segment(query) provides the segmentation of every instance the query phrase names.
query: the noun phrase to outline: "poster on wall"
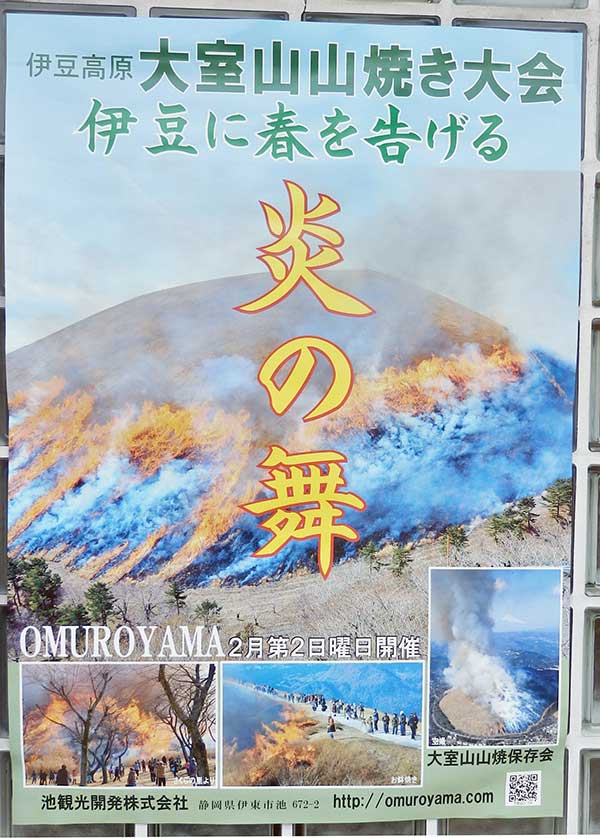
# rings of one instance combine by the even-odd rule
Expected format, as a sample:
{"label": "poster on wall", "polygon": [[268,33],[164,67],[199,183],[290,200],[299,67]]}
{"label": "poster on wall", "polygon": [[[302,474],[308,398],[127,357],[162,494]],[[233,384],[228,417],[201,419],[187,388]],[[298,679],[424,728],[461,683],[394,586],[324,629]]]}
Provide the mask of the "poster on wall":
{"label": "poster on wall", "polygon": [[571,453],[578,301],[582,41],[579,33],[470,28],[8,14],[6,165],[7,364],[10,411],[9,511],[10,707],[15,823],[149,822],[269,823],[561,816],[566,732],[571,505]]}

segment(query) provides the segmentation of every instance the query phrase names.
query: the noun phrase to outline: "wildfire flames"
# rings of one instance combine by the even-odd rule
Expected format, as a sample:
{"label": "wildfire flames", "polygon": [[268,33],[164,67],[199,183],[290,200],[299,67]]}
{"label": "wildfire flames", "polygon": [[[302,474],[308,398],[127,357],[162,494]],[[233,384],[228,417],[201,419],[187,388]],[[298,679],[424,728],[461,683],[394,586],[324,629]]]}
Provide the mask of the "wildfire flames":
{"label": "wildfire flames", "polygon": [[[42,707],[34,706],[24,714],[23,739],[26,763],[30,768],[42,765],[57,768],[63,762],[75,769],[78,764],[78,748],[61,725],[73,721],[74,715],[65,700],[55,695],[50,695],[48,702]],[[102,707],[108,705],[118,716],[119,729],[127,734],[129,743],[126,759],[157,756],[168,753],[175,741],[171,730],[154,716],[142,708],[138,700],[134,698],[121,705],[117,698],[111,696],[104,701]],[[85,707],[91,697],[83,691],[73,692],[72,703],[76,706]]]}
{"label": "wildfire flames", "polygon": [[264,732],[256,735],[254,746],[244,752],[244,762],[248,772],[248,784],[260,785],[285,784],[291,772],[299,772],[313,765],[315,761],[316,748],[307,741],[307,737],[316,726],[316,722],[308,719],[303,713],[285,709],[285,722],[274,722],[270,727],[264,724]]}
{"label": "wildfire flames", "polygon": [[[34,708],[26,716],[24,720],[24,752],[26,760],[29,765],[42,763],[45,758],[51,755],[53,760],[60,764],[59,760],[71,764],[76,765],[76,753],[70,746],[63,743],[61,738],[57,736],[57,726],[44,717],[38,708]],[[68,706],[64,700],[53,695],[44,709],[44,713],[52,719],[62,720],[69,711]]]}
{"label": "wildfire flames", "polygon": [[[14,394],[11,399],[11,451],[9,493],[9,542],[11,555],[35,554],[63,562],[89,579],[101,578],[109,582],[142,576],[170,578],[197,563],[201,584],[235,575],[232,555],[238,563],[240,580],[261,578],[252,554],[265,537],[239,506],[259,497],[258,466],[272,437],[248,409],[239,409],[214,401],[188,406],[149,402],[106,410],[90,392],[69,390],[67,381],[55,378]],[[496,398],[531,374],[538,389],[548,384],[547,372],[530,369],[536,364],[503,344],[485,348],[468,348],[447,357],[430,356],[403,368],[391,366],[369,376],[357,375],[349,400],[336,414],[288,433],[288,449],[308,450],[300,445],[318,444],[348,453],[348,484],[374,510],[382,480],[351,472],[361,462],[371,462],[374,456],[367,450],[373,426],[402,428],[402,424],[420,422],[425,434],[427,422],[438,421],[440,443],[449,451],[439,414],[459,410],[471,401]],[[305,546],[297,546],[273,560],[272,571],[293,567]],[[368,537],[368,515],[374,520],[384,514],[369,513],[356,522],[362,537]],[[539,477],[532,472],[543,488],[558,475]],[[398,463],[389,463],[388,474],[400,473]],[[255,414],[269,410],[260,400]],[[407,456],[404,444],[393,457]],[[525,434],[522,424],[514,428],[513,434]],[[506,452],[518,444],[508,440]],[[415,521],[401,527],[406,532]],[[465,457],[462,444],[458,456]],[[518,394],[516,404],[525,402]]]}
{"label": "wildfire flames", "polygon": [[367,429],[373,426],[376,415],[390,412],[415,416],[424,413],[432,413],[440,404],[453,400],[463,400],[473,394],[484,394],[515,380],[522,374],[525,361],[524,357],[511,351],[507,346],[493,347],[491,354],[482,357],[479,353],[464,353],[446,358],[432,356],[419,362],[416,366],[400,369],[390,366],[374,377],[359,376],[354,383],[353,389],[346,403],[340,411],[330,417],[330,427],[339,433],[351,429]]}
{"label": "wildfire flames", "polygon": [[[132,407],[126,407],[119,416],[101,425],[93,423],[93,398],[80,390],[59,400],[66,382],[55,380],[33,386],[31,399],[21,391],[11,403],[11,412],[27,411],[24,420],[11,424],[11,447],[14,455],[9,483],[9,497],[15,498],[43,476],[57,472],[50,486],[36,498],[10,528],[9,541],[14,542],[58,502],[93,480],[102,462],[111,456],[125,461],[131,467],[111,488],[110,502],[117,503],[172,461],[184,461],[197,468],[207,462],[217,466],[214,480],[204,487],[189,518],[189,522],[199,522],[189,539],[161,570],[160,576],[172,576],[209,545],[229,530],[239,513],[238,503],[250,498],[249,492],[238,494],[241,473],[247,461],[250,435],[246,415],[201,407],[189,408],[145,403],[137,417]],[[139,544],[131,544],[127,538],[91,559],[85,575],[91,577],[109,568],[107,579],[115,582],[144,559],[169,529],[161,524]],[[65,544],[53,555],[55,559],[70,548]],[[127,556],[123,565],[110,565],[121,556]]]}

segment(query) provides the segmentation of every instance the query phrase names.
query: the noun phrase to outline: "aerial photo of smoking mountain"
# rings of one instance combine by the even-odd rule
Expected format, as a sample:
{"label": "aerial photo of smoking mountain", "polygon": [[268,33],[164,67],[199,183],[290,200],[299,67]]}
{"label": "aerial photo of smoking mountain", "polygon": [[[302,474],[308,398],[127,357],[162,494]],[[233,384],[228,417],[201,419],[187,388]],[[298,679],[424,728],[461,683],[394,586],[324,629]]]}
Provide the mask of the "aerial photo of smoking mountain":
{"label": "aerial photo of smoking mountain", "polygon": [[[218,623],[223,636],[396,635],[427,648],[428,573],[434,566],[562,566],[568,564],[571,486],[570,454],[574,367],[543,348],[522,350],[505,327],[445,297],[394,277],[368,271],[340,270],[330,276],[337,286],[367,302],[376,315],[359,318],[330,315],[305,286],[256,318],[233,308],[262,294],[271,280],[263,273],[188,284],[138,297],[84,319],[8,355],[11,459],[10,463],[9,544],[13,638],[23,625],[104,622],[139,624]],[[318,570],[316,539],[292,540],[272,556],[253,556],[270,536],[242,505],[269,496],[261,463],[274,443],[291,452],[334,450],[343,453],[345,489],[363,499],[366,509],[344,508],[343,522],[358,532],[358,541],[335,538],[333,568],[325,581]],[[340,410],[311,423],[301,419],[327,391],[332,369],[324,358],[289,412],[276,417],[256,376],[263,361],[274,349],[295,335],[323,335],[340,347],[353,362],[353,390]]]}
{"label": "aerial photo of smoking mountain", "polygon": [[561,570],[552,568],[443,569],[431,572],[430,722],[429,745],[460,746],[487,745],[556,744],[558,734],[561,612]]}

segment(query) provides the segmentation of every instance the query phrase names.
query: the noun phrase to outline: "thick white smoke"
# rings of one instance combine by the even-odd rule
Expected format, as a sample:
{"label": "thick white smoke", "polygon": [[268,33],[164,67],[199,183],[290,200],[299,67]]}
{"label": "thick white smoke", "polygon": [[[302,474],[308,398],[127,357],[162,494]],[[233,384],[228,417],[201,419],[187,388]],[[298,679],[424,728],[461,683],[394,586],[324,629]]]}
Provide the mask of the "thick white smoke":
{"label": "thick white smoke", "polygon": [[494,654],[492,608],[495,591],[494,578],[484,570],[456,570],[442,573],[438,579],[435,593],[432,631],[435,640],[447,643],[448,648],[449,666],[444,669],[444,676],[449,686],[460,690],[503,721],[506,731],[518,730],[523,719],[526,699],[502,661]]}

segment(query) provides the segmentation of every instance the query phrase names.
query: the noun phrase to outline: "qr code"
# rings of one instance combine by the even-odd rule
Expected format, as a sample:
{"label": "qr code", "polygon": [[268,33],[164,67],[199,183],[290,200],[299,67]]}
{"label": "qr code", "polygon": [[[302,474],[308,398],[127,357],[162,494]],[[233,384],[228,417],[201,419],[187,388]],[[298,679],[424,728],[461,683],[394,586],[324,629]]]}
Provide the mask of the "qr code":
{"label": "qr code", "polygon": [[526,772],[507,773],[506,778],[506,784],[505,805],[510,806],[534,806],[541,805],[541,772],[532,771]]}

